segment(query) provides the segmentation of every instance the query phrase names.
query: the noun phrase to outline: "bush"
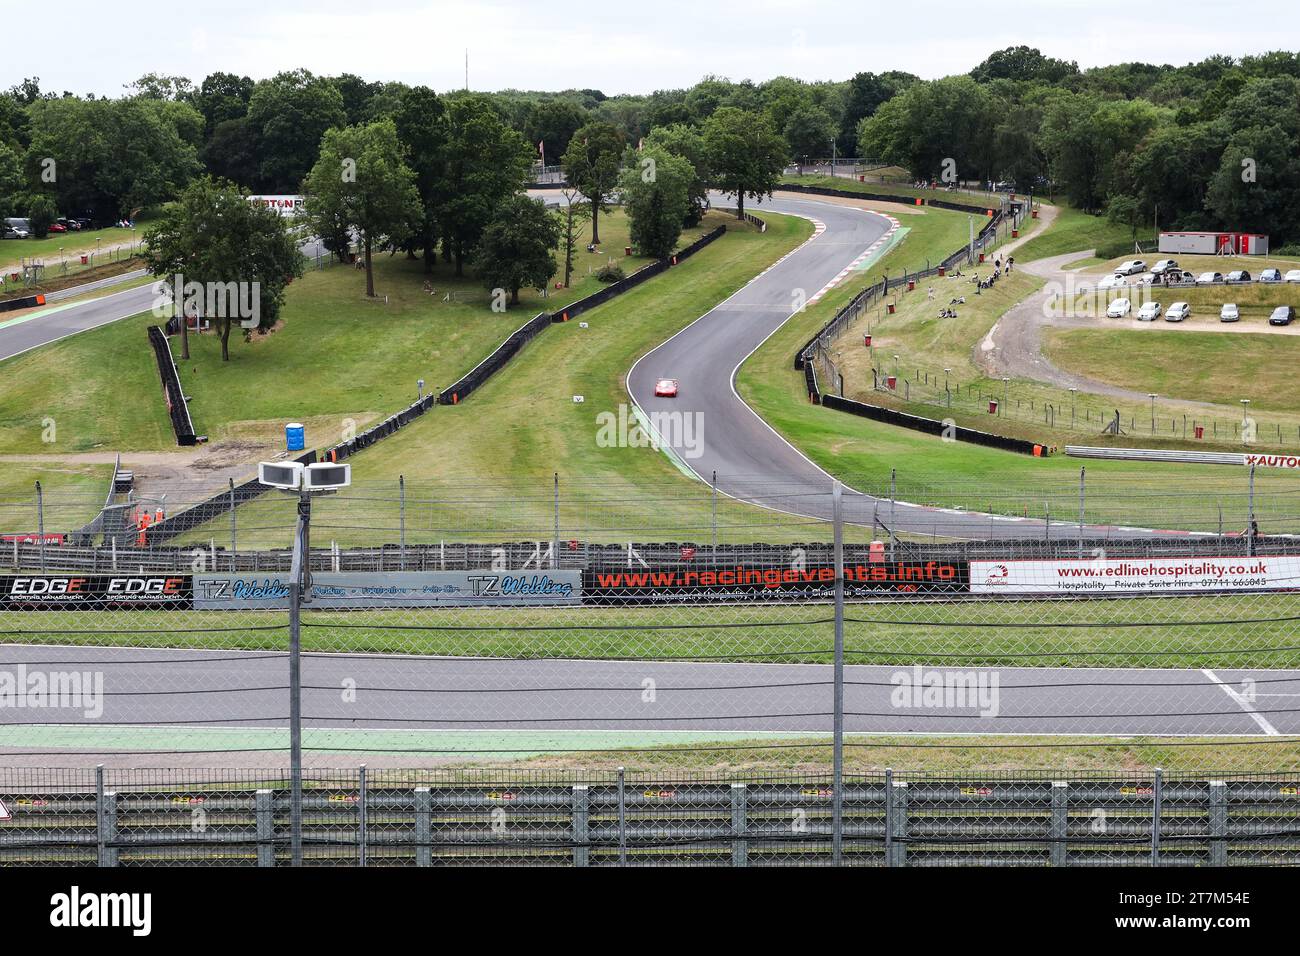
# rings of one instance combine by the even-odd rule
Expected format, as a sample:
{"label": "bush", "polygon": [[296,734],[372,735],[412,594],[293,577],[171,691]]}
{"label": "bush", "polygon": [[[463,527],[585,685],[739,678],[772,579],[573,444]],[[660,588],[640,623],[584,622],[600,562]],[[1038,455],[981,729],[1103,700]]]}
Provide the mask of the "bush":
{"label": "bush", "polygon": [[610,263],[600,268],[595,274],[598,281],[606,283],[611,283],[619,281],[625,278],[625,274],[620,265]]}
{"label": "bush", "polygon": [[[1129,238],[1099,244],[1096,251],[1097,259],[1107,259],[1135,256],[1133,239]],[[1155,252],[1157,245],[1157,236],[1153,233],[1139,233],[1137,240],[1141,247],[1149,253]]]}
{"label": "bush", "polygon": [[35,238],[43,239],[48,236],[50,227],[55,221],[58,215],[57,206],[48,196],[38,195],[32,199],[29,205],[27,217],[29,218],[32,233]]}
{"label": "bush", "polygon": [[1277,249],[1270,250],[1270,255],[1286,256],[1287,257],[1300,256],[1300,244],[1285,244]]}

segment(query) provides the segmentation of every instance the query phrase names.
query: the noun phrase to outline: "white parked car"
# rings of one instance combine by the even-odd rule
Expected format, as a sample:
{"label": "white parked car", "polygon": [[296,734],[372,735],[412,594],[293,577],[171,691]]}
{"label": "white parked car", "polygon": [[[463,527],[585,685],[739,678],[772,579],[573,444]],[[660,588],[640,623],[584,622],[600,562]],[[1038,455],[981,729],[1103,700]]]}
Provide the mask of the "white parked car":
{"label": "white parked car", "polygon": [[1186,302],[1175,302],[1169,308],[1165,314],[1165,320],[1171,322],[1181,322],[1190,316],[1190,305]]}
{"label": "white parked car", "polygon": [[1107,317],[1112,318],[1120,318],[1129,314],[1131,310],[1131,304],[1129,298],[1117,298],[1110,303],[1107,310]]}
{"label": "white parked car", "polygon": [[1116,267],[1114,271],[1115,275],[1131,275],[1143,272],[1147,269],[1143,260],[1129,260]]}
{"label": "white parked car", "polygon": [[1141,306],[1136,316],[1139,321],[1153,321],[1160,318],[1162,314],[1162,307],[1159,302],[1149,301]]}
{"label": "white parked car", "polygon": [[1284,277],[1284,281],[1290,283],[1300,283],[1300,269],[1293,269],[1286,272]]}
{"label": "white parked car", "polygon": [[1170,270],[1178,269],[1178,261],[1171,259],[1163,259],[1156,262],[1152,267],[1150,271],[1155,275],[1161,275]]}
{"label": "white parked car", "polygon": [[1195,280],[1197,285],[1208,284],[1224,283],[1224,274],[1217,272],[1203,272]]}
{"label": "white parked car", "polygon": [[1283,281],[1282,272],[1275,268],[1265,268],[1259,274],[1258,281],[1261,283],[1278,283]]}
{"label": "white parked car", "polygon": [[1097,286],[1098,290],[1112,289],[1126,287],[1129,281],[1122,275],[1116,274],[1110,276],[1106,276],[1099,280]]}
{"label": "white parked car", "polygon": [[1221,308],[1220,317],[1221,322],[1235,322],[1239,321],[1240,317],[1238,306],[1234,303],[1225,303]]}

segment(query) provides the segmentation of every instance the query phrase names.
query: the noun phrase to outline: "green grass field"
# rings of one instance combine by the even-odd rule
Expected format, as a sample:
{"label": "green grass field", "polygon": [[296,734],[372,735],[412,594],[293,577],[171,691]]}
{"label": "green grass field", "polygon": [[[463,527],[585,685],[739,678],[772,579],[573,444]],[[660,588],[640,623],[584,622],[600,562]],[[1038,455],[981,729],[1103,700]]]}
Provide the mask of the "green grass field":
{"label": "green grass field", "polygon": [[[1076,329],[1051,331],[1045,351],[1056,365],[1123,387],[1147,388],[1163,396],[1218,403],[1229,408],[1248,396],[1253,410],[1300,413],[1300,392],[1293,391],[1295,370],[1300,364],[1300,336],[1191,331],[1159,324],[1153,329]],[[1294,426],[1286,432],[1288,439],[1295,439]],[[1123,355],[1123,362],[1115,362],[1116,355]]]}
{"label": "green grass field", "polygon": [[[1029,601],[889,601],[850,604],[846,609],[845,644],[848,662],[861,664],[926,663],[971,666],[1059,667],[1295,668],[1300,662],[1293,633],[1300,600],[1294,593],[1231,596]],[[410,609],[366,612],[304,611],[302,640],[305,651],[550,659],[774,660],[785,663],[826,663],[832,658],[833,632],[830,605],[761,603],[737,606]],[[288,625],[284,612],[49,612],[33,615],[0,614],[4,639],[18,642],[250,650],[284,648]]]}

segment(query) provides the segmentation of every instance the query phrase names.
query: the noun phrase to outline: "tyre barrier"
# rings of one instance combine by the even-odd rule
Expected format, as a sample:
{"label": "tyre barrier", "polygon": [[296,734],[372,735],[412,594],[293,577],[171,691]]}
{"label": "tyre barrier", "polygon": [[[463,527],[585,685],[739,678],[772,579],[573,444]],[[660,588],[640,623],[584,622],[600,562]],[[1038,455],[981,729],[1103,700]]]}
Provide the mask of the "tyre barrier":
{"label": "tyre barrier", "polygon": [[165,334],[159,326],[149,326],[148,331],[149,342],[154,352],[163,388],[163,394],[177,443],[181,446],[192,446],[200,442],[195,432],[173,357]]}
{"label": "tyre barrier", "polygon": [[0,301],[0,312],[16,311],[39,306],[46,304],[46,298],[44,294],[37,294],[35,295],[3,301]]}
{"label": "tyre barrier", "polygon": [[959,426],[953,423],[921,417],[884,407],[866,404],[831,394],[822,395],[820,402],[823,406],[878,421],[956,440],[1039,457],[1044,454],[1044,447],[1038,443],[997,435]]}

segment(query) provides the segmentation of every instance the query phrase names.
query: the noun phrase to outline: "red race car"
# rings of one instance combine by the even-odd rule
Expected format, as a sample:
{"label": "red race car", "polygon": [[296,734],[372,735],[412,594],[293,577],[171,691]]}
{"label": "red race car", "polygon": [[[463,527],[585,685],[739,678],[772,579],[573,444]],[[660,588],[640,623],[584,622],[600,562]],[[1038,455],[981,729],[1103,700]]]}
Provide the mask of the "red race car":
{"label": "red race car", "polygon": [[656,397],[676,397],[678,393],[678,381],[675,379],[665,379],[657,380],[654,393]]}

